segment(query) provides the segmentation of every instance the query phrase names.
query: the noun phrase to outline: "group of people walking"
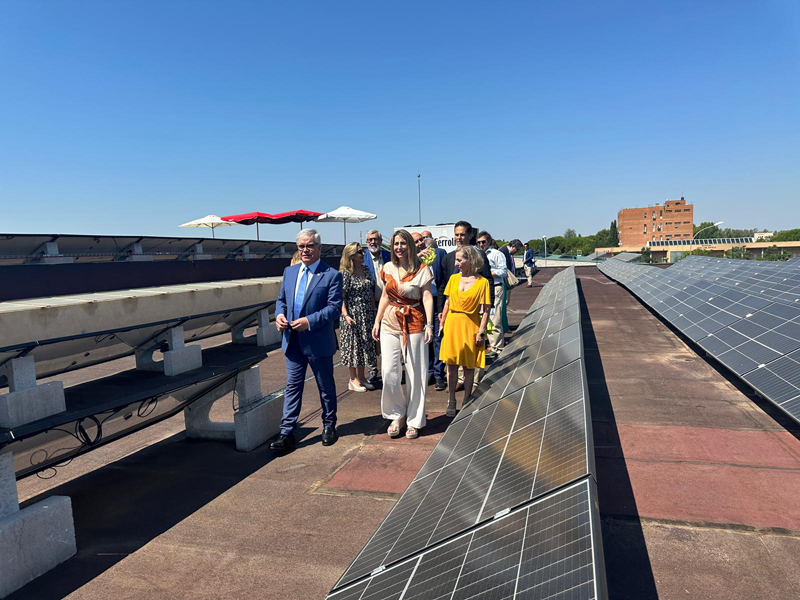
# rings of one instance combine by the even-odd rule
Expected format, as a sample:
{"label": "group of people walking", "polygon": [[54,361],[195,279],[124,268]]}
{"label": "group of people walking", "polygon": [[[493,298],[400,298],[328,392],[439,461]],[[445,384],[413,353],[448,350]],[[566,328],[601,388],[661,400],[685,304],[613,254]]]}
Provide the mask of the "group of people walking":
{"label": "group of people walking", "polygon": [[502,351],[506,304],[514,271],[513,255],[523,246],[517,239],[498,250],[489,232],[476,233],[470,223],[459,220],[454,229],[457,249],[449,254],[437,246],[430,231],[412,234],[400,228],[390,238],[388,251],[382,248],[382,236],[376,229],[367,233],[367,249],[355,242],[345,245],[338,272],[320,260],[321,240],[315,229],[302,230],[296,238],[300,262],[286,269],[276,307],[276,326],[282,334],[282,347],[286,357],[287,382],[280,436],[270,445],[277,450],[292,450],[307,366],[311,365],[321,395],[323,429],[322,442],[325,446],[336,442],[336,393],[333,378],[333,357],[337,348],[335,330],[337,319],[340,327],[341,363],[349,368],[349,391],[364,392],[378,388],[378,358],[380,354],[381,412],[391,422],[386,433],[397,438],[405,428],[405,437],[415,439],[426,424],[425,402],[427,386],[433,384],[438,391],[450,387],[446,416],[455,417],[457,405],[456,392],[463,388],[462,406],[472,393],[476,370],[485,368],[487,334],[490,356]]}

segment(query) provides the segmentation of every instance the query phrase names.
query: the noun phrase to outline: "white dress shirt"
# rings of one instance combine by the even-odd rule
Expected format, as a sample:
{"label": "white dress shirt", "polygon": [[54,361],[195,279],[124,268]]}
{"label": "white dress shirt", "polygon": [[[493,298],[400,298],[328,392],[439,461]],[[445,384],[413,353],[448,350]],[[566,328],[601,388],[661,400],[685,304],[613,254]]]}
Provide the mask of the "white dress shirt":
{"label": "white dress shirt", "polygon": [[315,274],[318,267],[322,259],[319,259],[307,267],[301,261],[300,268],[296,282],[295,291],[294,297],[296,298],[297,294],[304,271],[306,269],[310,270],[306,283],[306,291],[310,285],[313,275]]}
{"label": "white dress shirt", "polygon": [[493,279],[494,285],[502,285],[504,279],[507,275],[508,270],[505,256],[501,251],[491,248],[486,251],[486,253]]}

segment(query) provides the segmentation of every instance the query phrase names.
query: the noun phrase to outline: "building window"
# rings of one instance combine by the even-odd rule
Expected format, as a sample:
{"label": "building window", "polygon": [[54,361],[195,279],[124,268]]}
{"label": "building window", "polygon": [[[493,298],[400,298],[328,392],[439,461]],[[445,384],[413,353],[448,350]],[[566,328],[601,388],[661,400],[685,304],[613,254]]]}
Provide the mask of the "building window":
{"label": "building window", "polygon": [[667,213],[672,213],[672,210],[671,209],[667,209],[666,212]]}
{"label": "building window", "polygon": [[686,224],[690,224],[690,221],[685,221],[682,223]]}
{"label": "building window", "polygon": [[659,218],[663,218],[663,210],[660,210],[659,213]]}
{"label": "building window", "polygon": [[645,222],[643,232],[645,235],[647,232],[647,225]]}
{"label": "building window", "polygon": [[644,212],[643,218],[646,219],[647,219],[647,212]]}
{"label": "building window", "polygon": [[666,222],[666,225],[672,225],[672,222]]}

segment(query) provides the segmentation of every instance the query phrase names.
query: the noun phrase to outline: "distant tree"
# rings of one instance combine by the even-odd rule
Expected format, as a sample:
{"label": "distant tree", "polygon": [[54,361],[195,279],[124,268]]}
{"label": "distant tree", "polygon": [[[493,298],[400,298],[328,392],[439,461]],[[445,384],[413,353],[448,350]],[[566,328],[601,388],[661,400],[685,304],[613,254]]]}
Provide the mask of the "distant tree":
{"label": "distant tree", "polygon": [[561,236],[555,236],[551,238],[548,238],[546,243],[548,254],[558,254],[562,253],[565,249],[565,239]]}
{"label": "distant tree", "polygon": [[640,251],[641,255],[640,261],[644,263],[653,263],[653,258],[652,258],[650,249],[646,247],[642,247]]}
{"label": "distant tree", "polygon": [[792,229],[790,230],[776,231],[774,235],[771,237],[771,241],[776,242],[800,241],[800,229]]}
{"label": "distant tree", "polygon": [[528,240],[528,244],[530,248],[535,253],[540,253],[543,249],[543,239],[534,239]]}
{"label": "distant tree", "polygon": [[613,220],[610,225],[608,237],[609,246],[619,246],[619,238],[618,233],[617,224],[616,220]]}
{"label": "distant tree", "polygon": [[610,235],[609,229],[602,229],[595,234],[595,247],[608,247],[612,245],[610,242]]}
{"label": "distant tree", "polygon": [[724,253],[726,258],[734,259],[749,260],[751,257],[745,246],[734,246],[729,250]]}
{"label": "distant tree", "polygon": [[698,239],[708,239],[717,238],[720,232],[719,228],[714,225],[714,222],[703,222],[693,227],[693,234]]}
{"label": "distant tree", "polygon": [[768,261],[788,261],[791,257],[791,253],[788,252],[776,246],[772,246],[764,249],[762,256],[757,258],[757,260]]}
{"label": "distant tree", "polygon": [[574,229],[570,228],[568,228],[564,233],[563,237],[565,238],[563,239],[571,239],[577,237],[578,235]]}

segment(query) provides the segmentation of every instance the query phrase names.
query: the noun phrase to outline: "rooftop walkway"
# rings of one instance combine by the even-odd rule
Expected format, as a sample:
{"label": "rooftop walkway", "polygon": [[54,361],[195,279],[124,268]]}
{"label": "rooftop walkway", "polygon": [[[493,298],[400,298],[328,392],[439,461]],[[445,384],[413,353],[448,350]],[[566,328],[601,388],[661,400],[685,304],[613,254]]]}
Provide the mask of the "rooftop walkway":
{"label": "rooftop walkway", "polygon": [[[134,599],[263,598],[322,599],[372,534],[428,456],[449,422],[444,416],[447,394],[429,389],[428,424],[419,440],[389,440],[379,410],[380,393],[339,392],[339,442],[323,448],[318,398],[313,379],[307,383],[299,448],[282,457],[263,446],[250,453],[237,453],[232,443],[185,439],[181,415],[78,458],[45,479],[31,477],[19,482],[20,499],[35,501],[53,493],[72,497],[79,554],[8,598]],[[738,388],[624,290],[592,267],[577,270],[582,298],[582,321],[593,416],[594,437],[609,593],[612,599],[685,598],[767,599],[800,598],[800,432],[767,405]],[[262,385],[265,393],[283,387],[283,356],[276,352],[261,364]],[[518,323],[540,289],[520,287],[513,291],[510,320]],[[132,358],[94,367],[93,376],[131,367]],[[347,369],[335,368],[338,390],[347,390]],[[232,400],[218,402],[218,418],[230,418]],[[539,271],[535,282],[544,284],[557,269]],[[90,375],[70,374],[64,384],[76,383]]]}

